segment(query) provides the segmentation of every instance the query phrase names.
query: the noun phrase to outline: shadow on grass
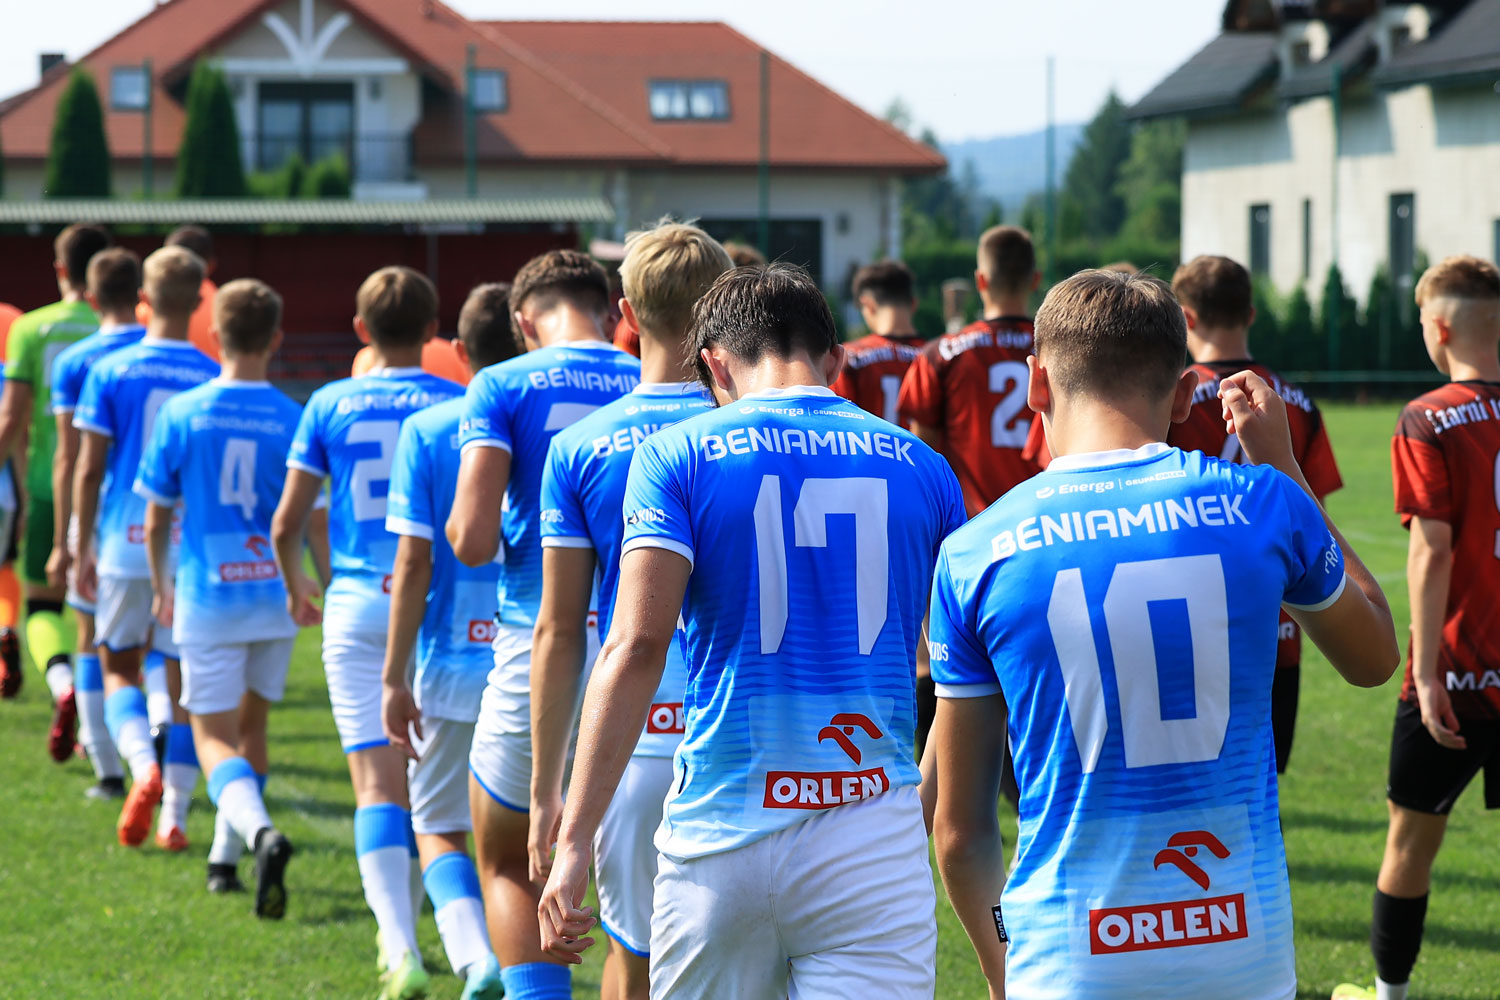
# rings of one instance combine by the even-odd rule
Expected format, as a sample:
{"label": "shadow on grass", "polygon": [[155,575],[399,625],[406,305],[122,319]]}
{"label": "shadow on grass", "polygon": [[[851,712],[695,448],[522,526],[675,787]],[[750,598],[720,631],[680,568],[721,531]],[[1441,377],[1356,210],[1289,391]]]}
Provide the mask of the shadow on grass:
{"label": "shadow on grass", "polygon": [[[1456,927],[1449,924],[1428,922],[1425,927],[1423,937],[1424,943],[1485,952],[1500,951],[1500,929],[1485,927]],[[1369,940],[1370,927],[1368,918],[1319,919],[1315,918],[1303,918],[1295,921],[1299,935],[1349,942],[1365,942]]]}
{"label": "shadow on grass", "polygon": [[[1366,885],[1373,892],[1378,865],[1335,862],[1317,862],[1290,860],[1288,864],[1289,873],[1294,881]],[[1433,872],[1432,882],[1439,889],[1469,889],[1500,893],[1500,877],[1469,872],[1445,872],[1438,870]]]}
{"label": "shadow on grass", "polygon": [[1384,834],[1388,824],[1385,818],[1363,818],[1346,815],[1283,810],[1281,816],[1283,827],[1287,829],[1311,829],[1337,833],[1361,833]]}

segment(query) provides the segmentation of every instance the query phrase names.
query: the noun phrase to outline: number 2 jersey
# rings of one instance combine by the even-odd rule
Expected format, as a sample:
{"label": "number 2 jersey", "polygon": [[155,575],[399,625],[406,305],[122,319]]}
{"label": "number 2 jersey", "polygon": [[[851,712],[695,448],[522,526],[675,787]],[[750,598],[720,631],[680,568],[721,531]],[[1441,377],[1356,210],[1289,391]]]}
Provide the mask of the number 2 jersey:
{"label": "number 2 jersey", "polygon": [[286,589],[276,566],[270,538],[271,521],[286,478],[285,461],[302,408],[268,383],[217,378],[169,399],[159,410],[134,483],[135,493],[164,507],[182,506],[182,535],[176,579],[173,638],[178,645],[199,646],[250,642],[294,636],[298,629],[286,610]]}
{"label": "number 2 jersey", "polygon": [[[1396,510],[1407,528],[1414,517],[1444,522],[1452,527],[1451,576],[1438,653],[1438,669],[1459,719],[1500,720],[1500,570],[1500,498],[1500,384],[1480,381],[1452,382],[1419,397],[1402,409],[1392,441],[1392,464]],[[1409,655],[1401,698],[1417,705]]]}
{"label": "number 2 jersey", "polygon": [[[624,525],[622,513],[628,475],[635,449],[650,435],[685,418],[708,411],[713,405],[698,384],[643,384],[558,434],[551,443],[541,488],[541,543],[543,547],[583,547],[596,552],[598,633],[607,637],[619,580],[619,565]],[[652,704],[647,724],[634,753],[640,756],[671,757],[681,738],[685,673],[680,645],[674,641]]]}
{"label": "number 2 jersey", "polygon": [[288,468],[330,479],[329,532],[333,578],[325,604],[325,622],[335,621],[341,630],[385,636],[389,615],[390,577],[393,571],[397,540],[385,527],[393,459],[402,422],[414,412],[463,394],[463,387],[414,367],[380,369],[366,375],[332,382],[313,393],[303,411],[286,463]]}
{"label": "number 2 jersey", "polygon": [[1032,417],[1026,403],[1029,376],[1026,360],[1033,348],[1033,323],[1026,317],[1003,317],[978,321],[956,333],[945,335],[930,343],[912,363],[901,385],[899,415],[906,424],[916,423],[943,433],[946,453],[956,473],[971,517],[1037,471],[1037,466],[1022,456]]}
{"label": "number 2 jersey", "polygon": [[98,359],[89,370],[72,421],[78,429],[111,438],[104,482],[99,494],[97,528],[98,574],[131,580],[149,577],[145,543],[146,500],[133,491],[144,448],[161,406],[178,393],[202,384],[219,374],[219,365],[186,341],[147,338]]}
{"label": "number 2 jersey", "polygon": [[684,600],[686,733],[674,759],[675,778],[655,844],[669,858],[686,859],[741,847],[828,809],[914,783],[915,651],[938,545],[965,517],[959,486],[943,459],[909,433],[868,414],[825,388],[806,386],[754,394],[657,432],[637,446],[626,489],[623,554],[643,547],[677,552],[693,565]]}
{"label": "number 2 jersey", "polygon": [[898,414],[900,389],[904,376],[923,348],[925,342],[918,336],[903,337],[872,334],[844,345],[846,353],[843,369],[830,388],[836,393],[889,422],[909,426]]}
{"label": "number 2 jersey", "polygon": [[1269,704],[1281,604],[1315,610],[1335,602],[1346,586],[1342,555],[1316,503],[1288,478],[1269,468],[1234,464],[1157,444],[1138,450],[1063,457],[968,524],[944,544],[933,592],[930,633],[931,668],[940,698],[1003,694],[1020,798],[1019,852],[1001,900],[1008,934],[1007,995],[1020,1000],[1139,997],[1280,1000],[1295,993],[1290,893],[1279,820]]}

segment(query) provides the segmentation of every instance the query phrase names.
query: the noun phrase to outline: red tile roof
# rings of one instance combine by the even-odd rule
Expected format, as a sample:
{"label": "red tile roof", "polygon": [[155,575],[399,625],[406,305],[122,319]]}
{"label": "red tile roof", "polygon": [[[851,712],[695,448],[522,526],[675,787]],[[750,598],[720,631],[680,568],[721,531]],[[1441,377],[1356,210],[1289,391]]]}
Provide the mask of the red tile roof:
{"label": "red tile roof", "polygon": [[[480,161],[654,163],[663,166],[748,166],[757,163],[759,144],[759,45],[721,23],[567,22],[471,22],[436,0],[332,0],[411,62],[414,69],[436,85],[426,98],[414,141],[418,162],[460,162],[463,155],[463,102],[454,88],[463,78],[468,46],[475,47],[477,66],[507,71],[508,110],[477,116]],[[110,149],[116,158],[137,159],[144,149],[141,114],[109,110],[108,79],[111,68],[153,60],[153,156],[174,158],[185,118],[175,91],[199,54],[212,51],[282,0],[169,0],[79,60],[94,73],[100,91]],[[770,153],[773,166],[925,171],[942,169],[943,157],[855,106],[784,61],[771,56]],[[46,156],[55,107],[69,72],[61,66],[49,72],[37,87],[0,103],[0,146],[8,158],[35,159]],[[647,106],[647,80],[662,78],[720,78],[728,83],[731,115],[727,121],[654,121]]]}

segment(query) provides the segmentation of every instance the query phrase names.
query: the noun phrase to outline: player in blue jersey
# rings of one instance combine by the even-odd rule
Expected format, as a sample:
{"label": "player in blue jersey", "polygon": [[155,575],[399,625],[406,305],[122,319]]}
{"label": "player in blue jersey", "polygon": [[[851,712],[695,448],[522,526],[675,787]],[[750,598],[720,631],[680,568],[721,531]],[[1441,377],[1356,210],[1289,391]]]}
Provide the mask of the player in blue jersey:
{"label": "player in blue jersey", "polygon": [[[385,528],[399,538],[391,589],[391,612],[383,674],[382,714],[387,738],[412,758],[408,771],[411,812],[423,879],[452,970],[466,981],[462,1000],[498,1000],[503,991],[499,966],[489,942],[477,872],[467,850],[468,833],[472,829],[467,762],[479,705],[492,659],[490,651],[499,566],[495,562],[472,568],[458,562],[442,531],[453,502],[459,469],[459,428],[465,401],[457,397],[415,414],[402,425],[391,478]],[[516,356],[519,347],[510,327],[508,285],[488,284],[473,288],[460,313],[455,351],[473,373]],[[407,682],[415,651],[415,680]]]}
{"label": "player in blue jersey", "polygon": [[[1167,285],[1147,276],[1089,270],[1053,287],[1037,316],[1028,402],[1042,417],[1053,460],[1045,472],[1012,490],[944,543],[931,603],[931,663],[940,701],[934,727],[938,786],[934,836],[941,875],[990,983],[991,994],[1015,999],[1140,997],[1281,1000],[1296,993],[1289,885],[1279,823],[1270,703],[1283,603],[1347,681],[1366,687],[1388,678],[1399,656],[1391,616],[1380,587],[1326,519],[1295,462],[1282,400],[1253,372],[1225,377],[1221,391],[1225,421],[1254,466],[1231,463],[1164,445],[1170,423],[1187,418],[1198,377],[1185,367],[1186,327]],[[1020,834],[1014,870],[1006,882],[995,805],[1007,736],[1019,788]]]}
{"label": "player in blue jersey", "polygon": [[388,743],[380,718],[381,678],[397,539],[385,526],[392,462],[402,422],[417,411],[460,395],[462,388],[420,369],[421,346],[438,331],[438,302],[435,288],[425,276],[402,266],[374,271],[358,289],[356,330],[369,338],[379,356],[367,375],[335,381],[314,392],[303,412],[287,462],[288,476],[272,527],[273,543],[294,618],[304,615],[317,595],[299,574],[308,520],[326,479],[330,482],[329,530],[333,572],[323,608],[323,660],[334,717],[356,795],[355,844],[366,899],[377,921],[383,997],[392,1000],[423,995],[429,983],[416,943],[415,920],[421,890],[409,815],[404,755]]}
{"label": "player in blue jersey", "polygon": [[[133,489],[148,502],[145,526],[156,618],[169,626],[181,656],[181,705],[190,713],[196,749],[218,814],[255,853],[255,913],[262,918],[281,919],[287,906],[282,876],[293,846],[275,827],[264,804],[261,785],[268,770],[266,728],[269,704],[281,700],[298,625],[317,625],[317,615],[305,613],[301,621],[292,620],[269,541],[270,522],[285,479],[285,461],[301,408],[266,380],[270,360],[280,342],[281,297],[259,281],[244,279],[229,283],[216,294],[212,323],[221,346],[224,368],[221,377],[175,396],[160,406]],[[212,859],[208,875],[211,889],[234,881],[234,864]],[[182,506],[181,551],[174,577],[170,556],[174,509]]]}
{"label": "player in blue jersey", "polygon": [[[77,544],[76,522],[72,515],[72,486],[80,441],[72,420],[89,370],[97,359],[140,341],[146,329],[135,321],[134,312],[140,301],[141,267],[139,257],[122,247],[99,251],[89,260],[87,298],[101,319],[98,331],[64,348],[52,363],[49,406],[55,422],[56,440],[52,473],[53,478],[51,551],[43,570],[54,593],[64,593],[75,617],[77,640],[73,698],[78,720],[77,741],[85,748],[98,781],[87,793],[96,798],[117,798],[125,796],[122,763],[106,726],[103,675],[94,641],[94,605],[82,599],[70,583],[72,561],[69,553]],[[73,742],[64,719],[53,722],[62,744]],[[57,746],[55,755],[72,754],[72,747]],[[156,671],[147,676],[154,686]],[[65,703],[58,699],[59,715]]]}
{"label": "player in blue jersey", "polygon": [[[164,850],[186,850],[186,813],[199,773],[186,713],[180,708],[176,645],[154,616],[145,542],[146,501],[132,492],[142,453],[160,407],[174,395],[214,378],[220,367],[187,342],[188,321],[198,303],[204,263],[184,248],[170,247],[153,252],[144,263],[144,291],[153,308],[153,318],[142,341],[99,358],[89,371],[72,422],[82,435],[74,485],[74,510],[79,526],[76,584],[81,598],[96,603],[95,635],[105,679],[106,723],[122,758],[129,764],[134,783],[121,812],[116,834],[123,845],[138,846],[147,837],[157,802],[163,805],[155,840]],[[161,763],[152,741],[146,696],[136,686],[146,646],[165,656],[171,702],[171,726]]]}
{"label": "player in blue jersey", "polygon": [[571,995],[569,970],[547,959],[538,946],[534,920],[539,889],[528,878],[527,835],[531,773],[530,672],[532,637],[542,591],[539,494],[548,446],[557,432],[636,387],[640,364],[606,340],[603,326],[608,310],[608,283],[600,266],[576,251],[552,251],[530,261],[517,273],[510,297],[514,325],[531,352],[480,372],[468,387],[460,435],[462,449],[458,488],[445,532],[460,562],[476,567],[502,556],[492,668],[484,694],[469,758],[475,788],[471,790],[477,859],[487,902],[489,930],[511,1000],[548,1000]]}
{"label": "player in blue jersey", "polygon": [[658,997],[933,996],[936,934],[933,891],[914,760],[916,648],[939,544],[966,517],[959,484],[944,459],[910,434],[828,391],[843,361],[832,317],[816,283],[801,268],[780,264],[724,274],[694,308],[699,377],[719,396],[721,408],[658,431],[637,446],[626,490],[620,579],[606,647],[586,692],[572,784],[539,917],[548,952],[572,962],[591,943],[592,912],[581,907],[594,835],[644,725],[681,612],[685,626],[686,728],[660,830],[651,933],[651,994]]}
{"label": "player in blue jersey", "polygon": [[[533,767],[531,788],[530,853],[534,881],[545,881],[563,807],[564,777],[578,698],[587,666],[587,611],[597,570],[599,635],[607,634],[618,578],[626,480],[635,448],[651,433],[713,407],[704,387],[690,378],[692,346],[688,338],[693,305],[721,274],[734,267],[726,251],[706,233],[693,226],[667,222],[629,237],[621,267],[623,322],[638,336],[642,385],[558,434],[551,444],[542,484],[543,593],[535,631],[531,692]],[[678,646],[673,645],[645,726],[595,840],[595,875],[603,928],[612,940],[605,976],[614,979],[613,997],[634,1000],[648,995],[652,884],[657,866],[652,840],[672,778],[672,756],[682,739],[685,669]]]}

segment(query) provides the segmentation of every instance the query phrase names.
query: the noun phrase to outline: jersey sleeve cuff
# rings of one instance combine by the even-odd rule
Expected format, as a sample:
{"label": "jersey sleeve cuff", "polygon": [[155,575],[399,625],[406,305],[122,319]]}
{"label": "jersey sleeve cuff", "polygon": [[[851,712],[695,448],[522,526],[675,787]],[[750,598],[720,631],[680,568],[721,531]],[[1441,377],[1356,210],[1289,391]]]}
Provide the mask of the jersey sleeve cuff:
{"label": "jersey sleeve cuff", "polygon": [[1347,585],[1347,573],[1345,573],[1332,593],[1322,601],[1310,605],[1299,604],[1288,601],[1282,602],[1286,607],[1305,612],[1316,612],[1324,610],[1333,605],[1342,595]]}
{"label": "jersey sleeve cuff", "polygon": [[133,492],[156,506],[171,508],[176,505],[180,497],[168,497],[150,488],[142,480],[138,479],[133,483]]}
{"label": "jersey sleeve cuff", "polygon": [[622,559],[625,554],[638,549],[651,548],[661,549],[678,554],[687,560],[691,568],[695,561],[694,551],[691,547],[672,539],[663,536],[647,535],[641,535],[626,541],[622,548],[621,553]]}
{"label": "jersey sleeve cuff", "polygon": [[328,474],[327,470],[321,469],[310,463],[296,459],[288,458],[286,462],[286,468],[304,472],[322,478],[326,478]]}
{"label": "jersey sleeve cuff", "polygon": [[385,521],[385,527],[388,532],[398,535],[420,538],[431,542],[435,536],[432,526],[408,519],[388,516]]}
{"label": "jersey sleeve cuff", "polygon": [[53,403],[50,408],[50,411],[54,416],[73,413],[76,408],[76,404],[58,403]]}
{"label": "jersey sleeve cuff", "polygon": [[951,699],[966,699],[984,697],[1002,694],[1002,687],[997,683],[989,683],[955,684],[935,684],[934,688],[937,697]]}
{"label": "jersey sleeve cuff", "polygon": [[477,438],[461,444],[460,455],[467,454],[471,449],[484,448],[490,448],[502,450],[508,453],[512,452],[511,444],[503,439],[495,438]]}
{"label": "jersey sleeve cuff", "polygon": [[543,548],[551,547],[581,549],[593,549],[594,545],[592,539],[586,537],[558,535],[554,536],[543,536],[540,543]]}
{"label": "jersey sleeve cuff", "polygon": [[101,436],[112,438],[114,437],[113,432],[109,429],[85,419],[80,419],[75,416],[73,425],[75,429],[97,434]]}

